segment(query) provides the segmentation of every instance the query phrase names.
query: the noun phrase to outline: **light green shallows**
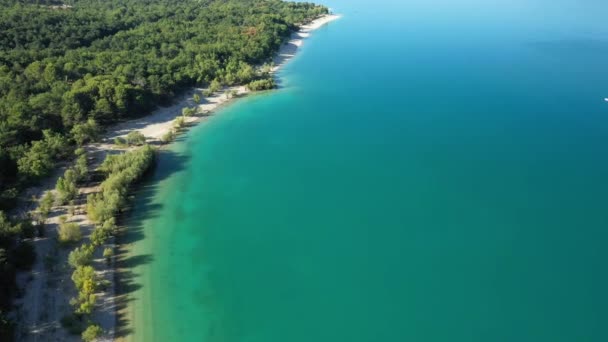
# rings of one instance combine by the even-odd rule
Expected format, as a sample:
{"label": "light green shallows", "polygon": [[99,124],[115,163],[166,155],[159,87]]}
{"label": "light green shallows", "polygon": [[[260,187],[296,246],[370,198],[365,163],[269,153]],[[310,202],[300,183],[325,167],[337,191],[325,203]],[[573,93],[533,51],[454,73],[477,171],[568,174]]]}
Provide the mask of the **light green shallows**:
{"label": "light green shallows", "polygon": [[133,242],[133,339],[137,341],[269,342],[524,341],[537,342],[608,341],[608,103],[608,48],[607,3],[599,1],[501,1],[461,0],[455,1],[331,0],[327,4],[345,17],[314,33],[298,56],[280,75],[284,89],[240,100],[188,134],[162,157],[154,178],[138,196],[130,237]]}

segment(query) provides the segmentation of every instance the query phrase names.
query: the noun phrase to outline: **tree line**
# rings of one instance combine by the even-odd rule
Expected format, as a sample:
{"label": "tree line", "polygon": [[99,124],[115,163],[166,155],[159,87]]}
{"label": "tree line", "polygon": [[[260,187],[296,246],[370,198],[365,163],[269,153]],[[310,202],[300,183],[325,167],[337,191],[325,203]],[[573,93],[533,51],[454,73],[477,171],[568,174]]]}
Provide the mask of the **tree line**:
{"label": "tree line", "polygon": [[[74,270],[71,278],[79,294],[70,300],[70,304],[74,307],[73,313],[65,316],[62,320],[63,325],[72,333],[81,333],[84,340],[92,339],[102,332],[100,327],[90,320],[90,316],[94,309],[97,300],[96,293],[107,285],[98,277],[92,264],[94,251],[104,245],[109,238],[117,233],[116,221],[119,214],[126,208],[129,188],[135,184],[154,165],[155,155],[155,150],[147,144],[136,150],[118,155],[108,155],[98,170],[107,176],[100,186],[100,192],[87,196],[87,216],[96,225],[87,242],[73,249],[68,256],[68,263]],[[65,245],[72,245],[80,241],[82,236],[79,226],[74,223],[70,224],[65,220],[60,224],[59,233],[59,242]],[[107,260],[113,256],[113,248],[104,248],[103,255]]]}
{"label": "tree line", "polygon": [[[327,8],[309,3],[298,3],[275,0],[112,0],[105,1],[88,0],[0,0],[0,340],[12,340],[12,324],[5,313],[10,309],[12,298],[19,293],[15,281],[16,272],[31,268],[37,255],[27,239],[44,234],[44,224],[54,204],[72,204],[78,194],[77,185],[87,173],[87,162],[82,145],[97,139],[105,125],[144,115],[157,106],[167,104],[181,91],[194,85],[207,86],[214,92],[225,86],[243,84],[254,90],[273,88],[275,83],[265,74],[256,72],[254,66],[268,62],[297,25],[327,13]],[[89,242],[75,248],[67,261],[75,269],[72,279],[80,294],[72,301],[75,316],[81,322],[95,306],[94,294],[100,284],[89,268],[94,249],[102,245],[116,231],[116,217],[125,204],[127,190],[153,162],[153,149],[145,146],[140,150],[117,157],[110,157],[101,167],[107,178],[102,185],[102,193],[88,197],[88,216],[97,223]],[[16,204],[21,189],[48,176],[58,163],[70,159],[73,164],[57,182],[55,194],[47,191],[34,214],[20,218],[9,218],[5,212]],[[58,238],[60,243],[69,246],[83,239],[80,228],[65,217],[60,220]],[[99,327],[93,324],[84,331],[83,339],[99,334]],[[133,134],[125,140],[128,145],[143,145],[142,137]],[[182,117],[175,125],[177,131],[184,123]],[[110,256],[112,251],[106,249],[103,256]],[[174,131],[165,140],[173,139]]]}
{"label": "tree line", "polygon": [[114,122],[146,114],[158,105],[168,104],[182,89],[196,85],[218,87],[237,84],[250,85],[250,89],[266,89],[275,85],[267,77],[261,78],[254,67],[268,61],[298,25],[328,12],[327,8],[309,3],[298,3],[275,0],[107,0],[73,0],[68,3],[71,7],[59,8],[48,2],[0,0],[0,209],[11,208],[21,188],[48,175],[58,161],[72,156],[71,150],[97,137],[102,127]]}

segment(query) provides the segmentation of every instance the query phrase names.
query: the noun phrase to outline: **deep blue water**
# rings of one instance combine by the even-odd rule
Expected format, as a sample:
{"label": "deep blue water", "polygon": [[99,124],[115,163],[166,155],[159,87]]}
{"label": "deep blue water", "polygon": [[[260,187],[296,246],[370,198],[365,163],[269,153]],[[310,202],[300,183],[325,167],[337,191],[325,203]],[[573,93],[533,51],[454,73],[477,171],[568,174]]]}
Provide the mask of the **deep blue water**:
{"label": "deep blue water", "polygon": [[195,128],[162,159],[149,190],[154,205],[140,204],[135,216],[143,219],[145,240],[136,244],[135,253],[153,255],[153,262],[137,268],[143,288],[135,294],[135,340],[284,342],[313,341],[608,341],[608,152],[608,22],[608,2],[602,1],[330,0],[325,3],[344,17],[315,32],[295,59],[280,73],[283,89],[239,100],[201,127]]}

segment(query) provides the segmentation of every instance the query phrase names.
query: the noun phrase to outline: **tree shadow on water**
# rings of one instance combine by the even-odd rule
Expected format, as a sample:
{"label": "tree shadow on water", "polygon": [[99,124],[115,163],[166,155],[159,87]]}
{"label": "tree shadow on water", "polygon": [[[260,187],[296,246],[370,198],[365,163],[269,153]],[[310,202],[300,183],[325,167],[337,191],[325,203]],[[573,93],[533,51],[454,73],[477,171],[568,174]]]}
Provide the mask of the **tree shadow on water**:
{"label": "tree shadow on water", "polygon": [[114,303],[116,316],[115,317],[116,323],[115,338],[125,337],[132,333],[132,329],[129,318],[129,304],[135,300],[132,294],[143,286],[137,282],[138,275],[132,270],[138,266],[148,264],[153,261],[153,257],[149,255],[128,256],[128,253],[121,248],[121,252],[115,262],[115,284],[116,294]]}
{"label": "tree shadow on water", "polygon": [[115,301],[116,311],[116,325],[115,338],[124,338],[133,333],[133,326],[128,306],[137,299],[132,295],[142,287],[138,278],[142,275],[135,272],[140,266],[151,264],[155,257],[151,254],[134,255],[132,248],[133,244],[143,240],[146,236],[145,222],[158,217],[162,209],[162,204],[157,202],[156,198],[159,188],[159,183],[185,168],[188,158],[171,150],[160,150],[157,155],[157,162],[155,168],[148,173],[132,192],[131,206],[120,218],[121,227],[117,238],[118,246],[116,250],[115,265],[115,273],[116,295]]}

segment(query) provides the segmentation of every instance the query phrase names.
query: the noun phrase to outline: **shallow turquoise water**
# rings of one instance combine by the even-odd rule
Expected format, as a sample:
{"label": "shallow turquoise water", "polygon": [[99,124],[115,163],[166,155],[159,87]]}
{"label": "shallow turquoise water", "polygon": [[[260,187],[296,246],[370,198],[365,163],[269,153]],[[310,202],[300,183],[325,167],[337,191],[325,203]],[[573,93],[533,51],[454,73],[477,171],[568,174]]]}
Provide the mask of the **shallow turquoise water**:
{"label": "shallow turquoise water", "polygon": [[392,1],[332,0],[325,2],[345,17],[314,33],[294,60],[281,72],[282,90],[239,100],[204,125],[196,128],[164,154],[154,176],[138,197],[132,229],[134,271],[133,340],[144,341],[264,341],[608,341],[608,181],[608,104],[602,100],[608,96],[608,4],[604,1],[494,0]]}

